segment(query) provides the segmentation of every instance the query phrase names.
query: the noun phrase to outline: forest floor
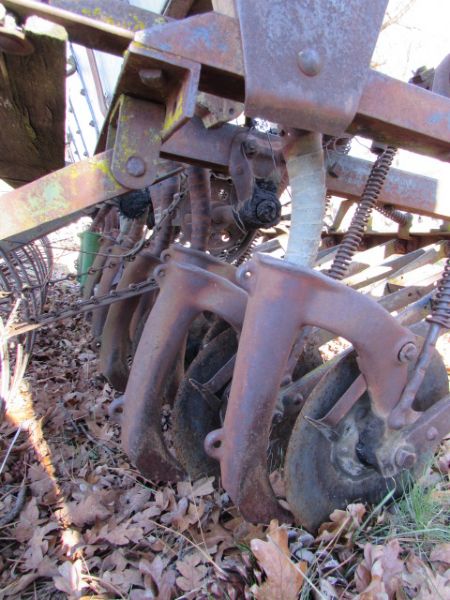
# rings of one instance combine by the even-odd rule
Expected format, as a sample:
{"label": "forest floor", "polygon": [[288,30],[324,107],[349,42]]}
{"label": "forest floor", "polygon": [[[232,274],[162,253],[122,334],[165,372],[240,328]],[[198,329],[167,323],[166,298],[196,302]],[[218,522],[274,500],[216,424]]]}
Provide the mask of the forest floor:
{"label": "forest floor", "polygon": [[[37,332],[33,355],[20,391],[9,405],[5,420],[0,425],[0,599],[123,598],[132,600],[186,598],[245,598],[293,600],[299,598],[383,600],[415,598],[431,600],[450,598],[450,439],[444,442],[430,468],[410,492],[393,504],[386,502],[374,508],[359,503],[333,513],[315,537],[296,527],[277,524],[251,525],[243,520],[225,492],[213,477],[170,485],[159,485],[143,478],[129,462],[120,447],[120,424],[108,416],[108,407],[118,394],[97,374],[98,350],[90,335],[89,325],[83,316],[55,324]],[[75,301],[79,287],[66,281],[53,289],[48,302],[49,307],[68,293]],[[276,471],[271,478],[278,495],[284,495],[281,474]],[[448,338],[441,349],[450,361]]]}

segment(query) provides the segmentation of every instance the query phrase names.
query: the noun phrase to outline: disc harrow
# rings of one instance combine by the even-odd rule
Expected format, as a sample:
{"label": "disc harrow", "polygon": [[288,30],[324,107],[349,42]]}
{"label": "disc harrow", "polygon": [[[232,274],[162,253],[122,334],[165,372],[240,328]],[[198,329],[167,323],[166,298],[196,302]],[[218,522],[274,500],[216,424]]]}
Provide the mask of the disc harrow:
{"label": "disc harrow", "polygon": [[[233,502],[249,522],[294,521],[313,531],[335,509],[357,500],[377,503],[389,490],[399,495],[408,481],[415,478],[450,428],[450,401],[447,370],[434,345],[449,324],[449,206],[444,184],[392,167],[398,148],[448,161],[450,144],[448,60],[444,60],[424,89],[416,77],[410,84],[396,81],[369,68],[387,0],[366,3],[350,0],[328,20],[328,1],[237,0],[227,16],[213,9],[178,21],[140,10],[142,28],[136,31],[118,17],[121,2],[109,0],[90,18],[70,1],[4,1],[17,21],[35,14],[65,26],[72,41],[125,56],[123,66],[94,157],[52,172],[0,197],[2,207],[21,204],[21,211],[12,212],[0,229],[6,243],[18,235],[35,239],[37,230],[56,228],[61,219],[76,219],[82,210],[94,218],[89,232],[99,242],[89,261],[85,244],[79,261],[82,298],[75,307],[53,315],[41,314],[52,263],[45,241],[30,242],[1,255],[2,307],[6,314],[17,301],[30,349],[34,327],[81,312],[89,312],[93,337],[99,342],[100,372],[122,394],[111,410],[121,410],[122,446],[142,475],[156,483],[216,474]],[[355,135],[373,140],[371,161],[354,157],[350,148]],[[280,503],[269,481],[272,469],[281,469],[287,488],[287,503]],[[418,232],[413,214],[442,220],[442,227]],[[395,226],[378,232],[374,210]],[[322,348],[333,341],[337,350],[331,359]],[[166,433],[167,404],[171,413],[172,435]],[[341,227],[351,206],[356,206],[348,227]]]}

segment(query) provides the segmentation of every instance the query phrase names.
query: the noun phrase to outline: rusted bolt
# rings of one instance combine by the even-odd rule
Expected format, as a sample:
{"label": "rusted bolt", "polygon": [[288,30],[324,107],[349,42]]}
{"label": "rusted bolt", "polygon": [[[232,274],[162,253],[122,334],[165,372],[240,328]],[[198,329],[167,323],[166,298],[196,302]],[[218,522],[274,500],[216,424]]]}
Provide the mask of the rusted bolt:
{"label": "rusted bolt", "polygon": [[146,166],[144,161],[141,157],[137,156],[131,156],[128,160],[126,165],[126,169],[128,174],[134,177],[140,177],[145,174],[146,170]]}
{"label": "rusted bolt", "polygon": [[426,436],[428,441],[433,441],[438,437],[439,433],[437,429],[435,427],[431,426],[427,431]]}
{"label": "rusted bolt", "polygon": [[299,67],[304,74],[311,77],[315,76],[319,74],[322,68],[323,64],[322,59],[318,51],[312,48],[306,48],[298,53],[297,58]]}
{"label": "rusted bolt", "polygon": [[153,84],[156,80],[156,82],[160,81],[163,77],[163,73],[161,69],[140,69],[139,72],[139,76],[141,80],[144,84]]}
{"label": "rusted bolt", "polygon": [[139,72],[139,76],[143,84],[150,88],[164,92],[167,86],[167,78],[164,72],[160,69],[141,69]]}
{"label": "rusted bolt", "polygon": [[282,379],[281,382],[281,387],[284,387],[292,383],[292,378],[290,374],[285,374]]}
{"label": "rusted bolt", "polygon": [[405,448],[399,448],[395,455],[395,462],[398,467],[402,469],[408,469],[412,468],[415,463],[417,459],[416,454],[412,451]]}
{"label": "rusted bolt", "polygon": [[243,149],[246,156],[250,157],[255,155],[257,151],[257,145],[255,140],[247,140],[243,142]]}
{"label": "rusted bolt", "polygon": [[403,363],[410,362],[417,357],[418,350],[416,346],[413,342],[407,342],[400,350],[398,356],[398,360]]}

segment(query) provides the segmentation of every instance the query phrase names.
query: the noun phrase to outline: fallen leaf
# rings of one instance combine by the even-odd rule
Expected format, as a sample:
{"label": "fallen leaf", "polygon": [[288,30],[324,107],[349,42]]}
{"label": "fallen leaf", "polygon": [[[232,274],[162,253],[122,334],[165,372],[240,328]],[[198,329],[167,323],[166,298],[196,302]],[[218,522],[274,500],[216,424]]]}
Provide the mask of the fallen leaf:
{"label": "fallen leaf", "polygon": [[28,541],[32,535],[39,522],[39,511],[37,505],[37,501],[34,496],[26,505],[20,515],[18,524],[15,529],[14,533],[16,540],[23,543]]}
{"label": "fallen leaf", "polygon": [[111,516],[114,511],[114,503],[111,499],[111,494],[107,491],[91,491],[84,496],[80,501],[67,503],[66,514],[70,522],[77,527],[83,527],[92,524],[97,520],[104,520]]}
{"label": "fallen leaf", "polygon": [[203,558],[201,554],[197,552],[191,552],[184,557],[183,560],[178,560],[176,563],[177,570],[181,573],[181,577],[176,577],[176,584],[183,592],[190,592],[201,589],[207,572],[207,568],[202,562]]}
{"label": "fallen leaf", "polygon": [[79,559],[72,563],[68,561],[63,563],[58,570],[60,575],[53,577],[54,584],[57,589],[66,593],[71,598],[80,598],[82,595],[82,591],[85,587],[83,577],[83,570],[82,561]]}
{"label": "fallen leaf", "polygon": [[193,483],[189,482],[190,481],[178,482],[177,487],[178,495],[182,497],[200,497],[208,495],[214,493],[214,489],[213,484],[215,476],[202,478]]}
{"label": "fallen leaf", "polygon": [[443,543],[436,546],[431,552],[430,557],[430,561],[435,562],[441,562],[450,565],[450,543]]}
{"label": "fallen leaf", "polygon": [[364,547],[364,559],[358,566],[355,573],[355,582],[357,591],[360,592],[361,599],[376,598],[376,594],[384,594],[386,598],[393,599],[399,588],[401,577],[404,567],[404,563],[399,557],[401,550],[398,540],[394,539],[383,546],[379,545],[374,546],[368,542]]}
{"label": "fallen leaf", "polygon": [[330,517],[330,522],[323,523],[320,527],[318,533],[317,541],[328,542],[332,540],[336,540],[342,537],[350,537],[353,532],[361,525],[362,519],[366,512],[366,508],[362,503],[349,504],[345,511],[338,509],[334,510]]}
{"label": "fallen leaf", "polygon": [[305,561],[295,564],[291,559],[288,544],[288,533],[286,529],[278,525],[278,521],[274,520],[270,523],[267,533],[267,541],[256,539],[251,540],[251,549],[261,567],[266,575],[266,581],[260,586],[256,585],[252,587],[252,592],[258,600],[267,600],[276,598],[282,600],[296,600],[302,587],[307,567]]}

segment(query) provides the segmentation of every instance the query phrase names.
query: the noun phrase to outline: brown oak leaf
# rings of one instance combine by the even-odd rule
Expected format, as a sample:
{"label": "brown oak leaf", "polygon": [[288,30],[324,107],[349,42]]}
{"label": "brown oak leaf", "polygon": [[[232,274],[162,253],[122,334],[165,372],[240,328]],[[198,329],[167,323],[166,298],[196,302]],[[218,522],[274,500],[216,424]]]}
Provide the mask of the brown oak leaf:
{"label": "brown oak leaf", "polygon": [[364,548],[364,559],[358,566],[355,573],[355,582],[357,591],[360,592],[360,598],[364,599],[377,598],[376,594],[384,595],[385,599],[393,599],[399,588],[401,580],[401,575],[404,569],[404,563],[399,557],[401,550],[398,540],[394,539],[383,546],[367,543]]}
{"label": "brown oak leaf", "polygon": [[39,523],[39,511],[37,505],[37,500],[33,497],[27,504],[20,514],[19,522],[14,531],[15,539],[21,543],[25,542],[31,538],[35,529]]}
{"label": "brown oak leaf", "polygon": [[157,596],[159,600],[170,600],[173,596],[176,576],[174,571],[171,567],[169,570],[160,555],[157,555],[151,563],[145,559],[141,559],[139,563],[139,569],[144,575],[144,582],[147,589],[151,589]]}
{"label": "brown oak leaf", "polygon": [[348,537],[361,525],[362,519],[366,512],[364,505],[360,503],[348,505],[345,511],[338,509],[334,510],[330,517],[330,522],[323,523],[320,527],[318,533],[317,541],[328,542],[343,537]]}
{"label": "brown oak leaf", "polygon": [[83,567],[82,560],[79,559],[74,562],[64,562],[58,569],[60,575],[53,577],[54,584],[57,589],[66,593],[69,598],[80,598],[82,595],[82,590],[86,587],[83,578]]}
{"label": "brown oak leaf", "polygon": [[212,476],[200,479],[192,483],[190,481],[178,482],[177,487],[178,495],[182,497],[200,497],[208,495],[213,493],[214,491],[213,483],[215,478]]}
{"label": "brown oak leaf", "polygon": [[267,533],[267,541],[256,539],[251,540],[251,548],[260,566],[266,574],[266,581],[261,585],[252,587],[252,592],[258,600],[270,600],[276,598],[280,600],[296,600],[302,587],[307,568],[307,564],[303,562],[296,564],[291,560],[288,542],[288,534],[287,530],[279,526],[278,521],[274,520],[270,523]]}
{"label": "brown oak leaf", "polygon": [[191,552],[182,559],[176,562],[176,567],[182,576],[176,578],[177,585],[183,592],[192,592],[201,589],[207,574],[207,567],[202,563],[203,559],[202,555],[198,552]]}
{"label": "brown oak leaf", "polygon": [[114,511],[114,497],[115,493],[108,490],[100,490],[96,491],[92,490],[79,500],[81,501],[67,503],[66,514],[70,522],[76,526],[81,527],[92,524],[97,520],[104,520],[111,516]]}

